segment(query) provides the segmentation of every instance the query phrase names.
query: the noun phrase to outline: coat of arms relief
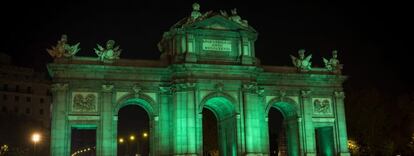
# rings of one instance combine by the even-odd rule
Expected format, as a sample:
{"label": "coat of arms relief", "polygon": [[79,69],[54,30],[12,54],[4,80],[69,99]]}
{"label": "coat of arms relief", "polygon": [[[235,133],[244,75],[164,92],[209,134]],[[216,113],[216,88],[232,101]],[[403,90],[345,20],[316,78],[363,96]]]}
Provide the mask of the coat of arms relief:
{"label": "coat of arms relief", "polygon": [[97,93],[85,92],[75,92],[77,93],[73,93],[72,104],[72,111],[75,112],[96,112],[97,110]]}

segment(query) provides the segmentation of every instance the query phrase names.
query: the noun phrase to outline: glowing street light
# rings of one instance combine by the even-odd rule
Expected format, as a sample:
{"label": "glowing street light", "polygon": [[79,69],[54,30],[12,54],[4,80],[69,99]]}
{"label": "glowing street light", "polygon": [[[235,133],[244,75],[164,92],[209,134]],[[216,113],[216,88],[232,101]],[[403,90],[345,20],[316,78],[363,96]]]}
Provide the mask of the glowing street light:
{"label": "glowing street light", "polygon": [[34,143],[34,151],[33,155],[36,155],[36,145],[39,141],[40,143],[41,137],[42,136],[38,133],[33,133],[31,137],[31,139]]}
{"label": "glowing street light", "polygon": [[123,143],[124,141],[123,137],[122,139],[121,137],[119,140],[119,143]]}
{"label": "glowing street light", "polygon": [[41,138],[39,133],[34,133],[32,136],[32,140],[35,144],[40,141]]}
{"label": "glowing street light", "polygon": [[135,140],[135,136],[132,135],[128,138],[132,141]]}
{"label": "glowing street light", "polygon": [[144,132],[143,135],[144,138],[148,137],[148,133]]}

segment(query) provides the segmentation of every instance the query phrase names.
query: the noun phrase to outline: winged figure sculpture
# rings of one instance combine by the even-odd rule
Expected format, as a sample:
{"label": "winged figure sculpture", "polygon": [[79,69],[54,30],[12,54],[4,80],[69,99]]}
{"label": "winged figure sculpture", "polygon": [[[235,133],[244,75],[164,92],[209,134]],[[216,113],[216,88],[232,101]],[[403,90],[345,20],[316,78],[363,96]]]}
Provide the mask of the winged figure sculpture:
{"label": "winged figure sculpture", "polygon": [[299,57],[298,58],[292,55],[290,55],[290,56],[292,60],[293,65],[300,70],[303,71],[311,70],[311,66],[312,62],[310,61],[312,57],[312,54],[309,55],[305,57],[304,53],[305,51],[306,50],[302,49],[298,51],[299,55]]}

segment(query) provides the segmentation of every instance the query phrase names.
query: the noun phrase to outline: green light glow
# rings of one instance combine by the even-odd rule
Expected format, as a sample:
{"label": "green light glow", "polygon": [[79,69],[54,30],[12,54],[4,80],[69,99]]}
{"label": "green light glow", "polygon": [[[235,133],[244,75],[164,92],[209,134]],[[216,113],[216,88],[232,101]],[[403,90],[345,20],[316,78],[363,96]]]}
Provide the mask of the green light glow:
{"label": "green light glow", "polygon": [[[271,107],[276,108],[283,114],[286,134],[288,155],[294,156],[322,154],[348,156],[347,137],[344,104],[344,94],[341,90],[346,77],[320,68],[313,68],[305,73],[299,71],[294,67],[278,67],[261,65],[259,60],[255,56],[255,42],[259,34],[233,10],[231,15],[225,16],[225,12],[203,14],[198,10],[193,10],[194,17],[184,19],[165,32],[158,46],[162,54],[160,60],[142,60],[118,59],[111,61],[97,61],[99,58],[83,57],[58,58],[47,66],[54,83],[52,87],[53,92],[51,138],[51,156],[68,156],[70,151],[71,128],[96,129],[96,151],[98,156],[115,156],[117,151],[117,136],[118,110],[127,105],[137,105],[145,109],[148,114],[150,125],[148,133],[151,155],[161,155],[194,156],[203,154],[202,109],[210,109],[217,118],[219,153],[224,156],[243,155],[249,156],[269,155],[268,112]],[[329,111],[321,112],[313,107],[321,104],[314,103],[313,99],[325,99],[324,106],[329,107]],[[329,130],[321,129],[314,130],[321,127],[330,127]],[[75,105],[81,109],[73,109]]]}
{"label": "green light glow", "polygon": [[316,152],[320,155],[325,156],[334,156],[335,154],[334,147],[333,132],[333,128],[331,127],[324,127],[320,128],[317,128],[316,131],[316,138],[317,142],[316,143],[318,148],[317,149],[318,151]]}
{"label": "green light glow", "polygon": [[235,111],[233,106],[234,106],[230,101],[223,97],[215,97],[206,101],[204,105],[205,108],[211,110],[217,118],[218,136],[219,151],[220,155],[237,155],[236,142],[236,128]]}
{"label": "green light glow", "polygon": [[297,120],[298,120],[297,109],[294,107],[295,103],[293,100],[289,99],[285,99],[285,101],[290,101],[288,102],[274,101],[272,105],[271,106],[279,110],[282,114],[284,118],[285,134],[287,138],[287,152],[289,155],[296,156],[300,155],[299,153],[300,147],[298,146],[299,144],[299,130]]}

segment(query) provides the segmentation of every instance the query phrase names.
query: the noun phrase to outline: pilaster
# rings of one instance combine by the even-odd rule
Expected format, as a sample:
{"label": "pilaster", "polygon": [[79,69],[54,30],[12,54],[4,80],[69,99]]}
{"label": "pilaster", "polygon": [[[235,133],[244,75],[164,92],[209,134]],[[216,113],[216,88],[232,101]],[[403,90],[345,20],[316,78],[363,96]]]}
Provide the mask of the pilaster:
{"label": "pilaster", "polygon": [[333,108],[336,108],[335,114],[336,112],[337,126],[338,139],[339,147],[339,155],[344,156],[349,156],[350,154],[348,150],[347,137],[347,132],[345,114],[344,100],[345,96],[344,92],[340,91],[336,92],[334,92],[334,99],[336,107]]}
{"label": "pilaster", "polygon": [[304,151],[306,156],[312,156],[316,155],[315,135],[315,130],[313,124],[312,118],[313,112],[313,108],[310,95],[312,91],[308,90],[301,90],[300,95],[301,95],[301,99],[303,111],[303,130],[304,138],[302,138],[305,144],[305,149]]}
{"label": "pilaster", "polygon": [[260,95],[263,93],[263,89],[260,89],[254,81],[249,83],[243,84],[242,89],[243,98],[244,112],[245,131],[246,155],[263,155],[268,154],[268,147],[265,146],[268,145],[268,139],[264,138],[267,132],[265,118],[265,108],[263,103],[263,97]]}
{"label": "pilaster", "polygon": [[115,124],[113,118],[114,114],[113,113],[113,91],[114,85],[110,84],[103,84],[101,90],[101,95],[102,93],[101,100],[101,114],[100,112],[101,118],[100,125],[98,129],[99,131],[98,133],[102,139],[99,146],[101,148],[96,150],[98,154],[100,152],[102,156],[111,156],[116,155],[117,147],[117,135],[112,132],[117,130],[113,128],[115,127],[112,125]]}
{"label": "pilaster", "polygon": [[173,107],[174,113],[173,111],[174,129],[173,135],[174,143],[174,155],[197,155],[200,153],[196,153],[199,151],[196,138],[197,138],[196,119],[197,109],[195,99],[195,95],[196,83],[190,82],[185,82],[187,83],[174,84],[175,91],[174,96]]}
{"label": "pilaster", "polygon": [[70,149],[70,128],[68,124],[67,117],[68,99],[67,100],[68,84],[66,83],[54,83],[56,84],[52,84],[51,91],[52,89],[52,108],[51,143],[51,154],[52,156],[56,156],[69,155]]}
{"label": "pilaster", "polygon": [[160,97],[159,110],[160,110],[158,122],[159,126],[158,128],[159,138],[158,143],[159,147],[153,149],[158,151],[159,155],[172,155],[171,147],[172,143],[170,138],[172,137],[170,135],[172,131],[172,126],[171,121],[172,115],[170,106],[171,102],[171,99],[173,91],[171,87],[169,86],[159,86],[159,91],[160,89],[159,96]]}

